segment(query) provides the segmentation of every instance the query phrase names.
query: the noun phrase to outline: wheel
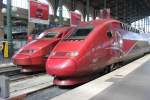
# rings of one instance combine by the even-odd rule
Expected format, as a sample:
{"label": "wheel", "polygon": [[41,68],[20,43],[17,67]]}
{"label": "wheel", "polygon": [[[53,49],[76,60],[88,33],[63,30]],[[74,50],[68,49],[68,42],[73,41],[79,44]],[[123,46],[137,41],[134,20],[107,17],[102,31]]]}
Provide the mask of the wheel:
{"label": "wheel", "polygon": [[108,66],[104,68],[103,74],[106,74],[110,72],[110,70],[109,66]]}
{"label": "wheel", "polygon": [[118,63],[116,64],[112,64],[108,66],[105,68],[104,69],[104,74],[106,74],[115,70],[121,67],[122,66]]}
{"label": "wheel", "polygon": [[121,67],[119,63],[115,64],[111,64],[109,67],[109,71],[111,72]]}
{"label": "wheel", "polygon": [[109,67],[109,71],[111,72],[115,70],[116,68],[115,64],[111,64]]}

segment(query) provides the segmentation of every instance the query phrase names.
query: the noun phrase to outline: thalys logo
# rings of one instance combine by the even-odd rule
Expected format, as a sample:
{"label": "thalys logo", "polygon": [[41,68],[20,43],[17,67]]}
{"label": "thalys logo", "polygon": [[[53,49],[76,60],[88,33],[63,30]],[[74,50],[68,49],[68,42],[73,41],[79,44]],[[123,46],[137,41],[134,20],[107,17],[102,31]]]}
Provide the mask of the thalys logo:
{"label": "thalys logo", "polygon": [[41,9],[37,9],[35,13],[35,16],[38,18],[43,18],[43,10]]}
{"label": "thalys logo", "polygon": [[40,3],[35,1],[30,1],[30,18],[39,19],[44,20],[48,20],[49,14],[49,5]]}

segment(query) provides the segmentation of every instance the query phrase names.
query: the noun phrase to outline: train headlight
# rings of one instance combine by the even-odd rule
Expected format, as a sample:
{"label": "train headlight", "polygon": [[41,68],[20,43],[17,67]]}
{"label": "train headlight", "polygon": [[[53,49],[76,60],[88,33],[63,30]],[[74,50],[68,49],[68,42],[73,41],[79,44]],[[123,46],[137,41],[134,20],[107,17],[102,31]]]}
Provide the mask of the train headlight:
{"label": "train headlight", "polygon": [[78,54],[78,51],[74,51],[72,52],[51,52],[50,56],[62,56],[73,57],[78,56],[79,52]]}
{"label": "train headlight", "polygon": [[74,51],[72,52],[68,52],[67,51],[66,56],[70,57],[74,57],[79,55],[78,51]]}
{"label": "train headlight", "polygon": [[66,52],[66,56],[70,57],[71,55],[71,53],[70,52]]}
{"label": "train headlight", "polygon": [[78,51],[73,51],[71,54],[71,56],[78,56],[79,55]]}
{"label": "train headlight", "polygon": [[56,54],[56,52],[51,52],[50,56],[55,56]]}

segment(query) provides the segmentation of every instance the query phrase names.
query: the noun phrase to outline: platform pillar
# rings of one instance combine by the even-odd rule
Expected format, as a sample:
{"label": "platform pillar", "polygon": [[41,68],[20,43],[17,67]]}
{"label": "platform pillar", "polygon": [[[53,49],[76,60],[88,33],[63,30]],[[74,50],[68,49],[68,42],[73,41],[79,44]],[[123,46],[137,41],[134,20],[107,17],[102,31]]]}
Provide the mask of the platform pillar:
{"label": "platform pillar", "polygon": [[75,11],[75,9],[76,7],[75,8],[76,4],[75,2],[77,2],[75,0],[71,0],[71,11]]}
{"label": "platform pillar", "polygon": [[57,16],[57,10],[59,3],[58,1],[60,0],[54,0],[54,18],[58,17]]}
{"label": "platform pillar", "polygon": [[107,0],[104,0],[104,8],[107,8]]}
{"label": "platform pillar", "polygon": [[62,25],[63,25],[63,9],[62,4],[62,0],[59,0],[59,24]]}
{"label": "platform pillar", "polygon": [[7,98],[9,97],[9,78],[5,76],[0,76],[0,98],[4,98],[2,99]]}
{"label": "platform pillar", "polygon": [[7,0],[7,36],[8,46],[9,50],[8,48],[9,52],[9,57],[12,57],[14,50],[13,51],[13,46],[12,33],[12,23],[11,19],[12,21],[11,16],[11,0]]}
{"label": "platform pillar", "polygon": [[118,19],[118,0],[115,0],[115,18]]}
{"label": "platform pillar", "polygon": [[2,0],[0,0],[0,38],[4,37],[4,19],[2,11],[2,6],[3,8],[2,4]]}
{"label": "platform pillar", "polygon": [[90,6],[90,0],[86,0],[86,11],[87,17],[87,21],[89,21],[89,16],[90,8],[89,10]]}

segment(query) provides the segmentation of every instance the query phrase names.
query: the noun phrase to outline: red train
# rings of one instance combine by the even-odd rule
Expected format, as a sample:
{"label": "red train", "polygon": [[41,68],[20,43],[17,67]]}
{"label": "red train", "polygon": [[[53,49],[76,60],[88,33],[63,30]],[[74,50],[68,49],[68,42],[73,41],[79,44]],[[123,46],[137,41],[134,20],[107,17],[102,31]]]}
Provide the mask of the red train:
{"label": "red train", "polygon": [[47,61],[46,66],[47,73],[53,76],[54,76],[54,84],[62,86],[69,85],[73,85],[85,82],[95,73],[99,72],[103,70],[111,71],[116,68],[115,64],[116,65],[122,62],[138,57],[147,53],[150,51],[148,41],[143,38],[139,31],[119,21],[111,19],[99,19],[101,20],[96,20],[89,22],[84,26],[80,26],[66,38],[61,41],[57,45],[52,51]]}
{"label": "red train", "polygon": [[68,33],[74,29],[71,27],[59,27],[57,28],[53,28],[46,31],[40,34],[37,39],[34,40],[30,42],[19,50],[13,57],[13,63],[17,65],[22,67],[22,72],[32,72],[43,71],[45,68],[45,64],[48,56],[46,55],[49,55],[51,51],[59,41],[63,38],[68,34],[70,34]]}

